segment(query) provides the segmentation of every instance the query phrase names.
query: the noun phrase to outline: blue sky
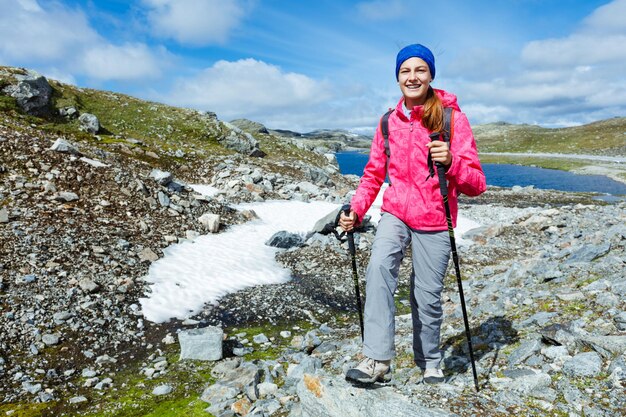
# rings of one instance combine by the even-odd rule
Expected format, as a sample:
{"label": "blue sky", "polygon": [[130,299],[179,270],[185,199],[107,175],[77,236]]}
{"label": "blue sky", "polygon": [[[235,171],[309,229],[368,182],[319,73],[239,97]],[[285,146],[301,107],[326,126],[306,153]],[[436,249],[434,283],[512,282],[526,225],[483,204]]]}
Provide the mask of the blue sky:
{"label": "blue sky", "polygon": [[587,0],[431,1],[390,0],[386,1],[172,0],[99,1],[0,0],[0,65],[20,66],[34,69],[51,78],[86,87],[109,90],[179,106],[214,111],[222,121],[243,117],[264,123],[267,127],[306,131],[321,128],[342,128],[370,134],[384,111],[401,97],[394,75],[396,53],[403,45],[419,42],[433,49],[436,59],[437,76],[432,86],[453,92],[473,124],[501,121],[557,126],[569,126],[617,116],[626,116],[626,77],[622,68],[626,59],[626,0],[606,1]]}

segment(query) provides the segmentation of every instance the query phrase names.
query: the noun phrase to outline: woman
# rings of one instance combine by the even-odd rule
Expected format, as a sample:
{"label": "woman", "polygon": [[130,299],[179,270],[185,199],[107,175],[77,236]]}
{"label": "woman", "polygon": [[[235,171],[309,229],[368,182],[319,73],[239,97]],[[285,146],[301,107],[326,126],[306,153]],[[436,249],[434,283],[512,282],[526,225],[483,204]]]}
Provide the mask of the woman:
{"label": "woman", "polygon": [[[388,139],[390,156],[387,162],[384,139],[379,126],[372,143],[370,156],[357,190],[350,203],[351,209],[349,216],[342,214],[339,226],[350,232],[361,220],[373,202],[388,174],[391,183],[384,193],[381,218],[379,222],[366,275],[366,301],[364,315],[363,361],[346,373],[346,379],[361,383],[384,381],[390,378],[390,363],[395,354],[394,342],[395,328],[394,323],[395,307],[393,295],[397,287],[398,270],[406,249],[411,243],[413,270],[411,277],[411,303],[413,324],[413,346],[415,363],[424,371],[424,381],[430,383],[443,382],[443,374],[440,368],[441,354],[439,348],[442,317],[441,293],[450,253],[450,244],[444,208],[437,178],[429,175],[428,159],[445,165],[449,191],[449,202],[454,226],[457,218],[457,197],[458,192],[471,196],[479,195],[486,190],[485,177],[481,168],[473,135],[467,118],[459,109],[455,95],[430,87],[435,75],[435,60],[431,51],[422,45],[415,44],[404,47],[398,54],[396,61],[396,77],[403,96],[388,119]],[[443,107],[453,107],[452,134],[450,145],[442,141],[430,141],[429,133],[443,131]]]}

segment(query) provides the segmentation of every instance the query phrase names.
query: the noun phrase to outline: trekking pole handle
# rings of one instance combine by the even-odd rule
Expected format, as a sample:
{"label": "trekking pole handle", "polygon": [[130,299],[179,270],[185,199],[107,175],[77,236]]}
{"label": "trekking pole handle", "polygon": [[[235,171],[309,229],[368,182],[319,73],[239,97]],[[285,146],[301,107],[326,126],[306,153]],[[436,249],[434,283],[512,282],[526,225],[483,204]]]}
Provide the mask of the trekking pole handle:
{"label": "trekking pole handle", "polygon": [[[448,194],[448,188],[446,179],[445,175],[446,171],[446,167],[441,162],[435,161],[435,165],[437,169],[437,173],[442,197],[446,197]],[[431,141],[440,140],[441,135],[438,131],[429,135]]]}
{"label": "trekking pole handle", "polygon": [[447,181],[445,176],[446,172],[446,167],[440,162],[436,162],[437,171],[440,188],[441,193],[443,197],[447,196],[448,194],[448,190]]}
{"label": "trekking pole handle", "polygon": [[[348,240],[349,250],[351,254],[356,254],[355,247],[353,231],[349,231],[348,233],[347,231],[348,236]],[[350,216],[351,206],[347,204],[341,207],[345,215],[349,217]]]}

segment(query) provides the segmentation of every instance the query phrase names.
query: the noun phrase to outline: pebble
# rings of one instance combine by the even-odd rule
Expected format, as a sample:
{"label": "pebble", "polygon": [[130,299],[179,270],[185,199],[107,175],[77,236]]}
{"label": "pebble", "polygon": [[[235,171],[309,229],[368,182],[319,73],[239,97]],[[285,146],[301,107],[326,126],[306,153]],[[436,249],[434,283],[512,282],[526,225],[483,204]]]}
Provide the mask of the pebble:
{"label": "pebble", "polygon": [[172,386],[171,386],[167,384],[163,384],[158,386],[153,389],[152,394],[156,396],[161,396],[170,394],[173,390]]}

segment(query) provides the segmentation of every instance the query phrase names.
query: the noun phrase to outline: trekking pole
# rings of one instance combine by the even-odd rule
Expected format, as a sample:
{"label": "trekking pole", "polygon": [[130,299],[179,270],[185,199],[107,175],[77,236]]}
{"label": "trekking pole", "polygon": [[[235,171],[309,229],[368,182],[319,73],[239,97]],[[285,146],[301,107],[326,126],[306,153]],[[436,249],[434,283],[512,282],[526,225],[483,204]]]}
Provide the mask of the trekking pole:
{"label": "trekking pole", "polygon": [[[354,232],[351,231],[347,233],[348,239],[349,251],[351,256],[352,270],[356,296],[357,306],[359,314],[359,319],[360,325],[361,335],[362,341],[364,337],[364,332],[363,311],[359,285],[357,268],[356,259],[356,251],[354,239]],[[350,207],[351,206],[347,205],[342,208],[346,216],[350,216]]]}
{"label": "trekking pole", "polygon": [[[453,227],[448,199],[448,188],[445,176],[445,167],[441,162],[436,162],[438,176],[441,194],[443,199],[449,236],[450,237],[451,251],[455,269],[459,292],[468,346],[473,374],[475,388],[478,393],[480,391],[478,383],[478,379],[475,364],[471,339],[471,335],[466,307],[458,258]],[[435,140],[439,138],[439,132],[430,136]]]}

